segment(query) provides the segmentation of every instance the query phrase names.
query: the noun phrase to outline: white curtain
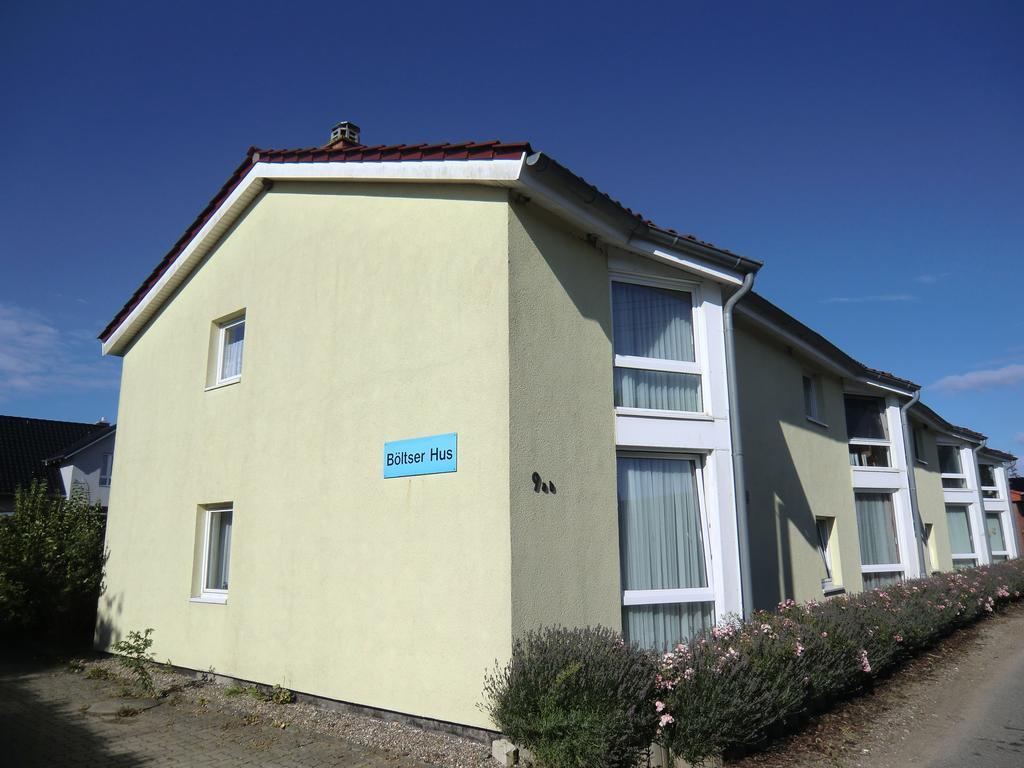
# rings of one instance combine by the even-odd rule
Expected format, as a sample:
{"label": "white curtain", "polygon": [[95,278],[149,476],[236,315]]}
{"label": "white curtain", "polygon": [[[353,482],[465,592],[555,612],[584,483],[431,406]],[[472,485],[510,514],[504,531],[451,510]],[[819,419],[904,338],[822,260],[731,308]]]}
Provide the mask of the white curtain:
{"label": "white curtain", "polygon": [[691,362],[695,361],[692,321],[692,302],[690,294],[684,292],[620,282],[612,282],[614,354]]}
{"label": "white curtain", "polygon": [[703,408],[699,375],[636,369],[619,367],[614,370],[615,406],[693,412],[701,412]]}
{"label": "white curtain", "polygon": [[856,493],[855,498],[862,565],[880,565],[900,563],[900,559],[892,498],[891,494],[879,493]]}
{"label": "white curtain", "polygon": [[[618,461],[618,497],[622,586],[624,590],[650,590],[706,587],[708,583],[705,564],[695,461],[691,459],[667,459],[620,457]],[[627,606],[623,610],[624,631],[631,642],[650,648],[667,648],[686,639],[713,624],[711,603]]]}
{"label": "white curtain", "polygon": [[938,445],[940,472],[947,474],[962,474],[962,468],[959,455],[960,451],[956,446]]}
{"label": "white curtain", "polygon": [[965,554],[974,552],[973,539],[969,523],[967,506],[946,506],[947,522],[952,554]]}
{"label": "white curtain", "polygon": [[714,607],[712,602],[674,604],[626,606],[623,609],[623,626],[625,635],[631,644],[663,652],[704,632],[714,626]]}
{"label": "white curtain", "polygon": [[232,520],[233,514],[231,510],[211,511],[207,566],[207,589],[228,590],[228,579],[231,544]]}
{"label": "white curtain", "polygon": [[1006,550],[1006,546],[999,513],[987,513],[986,518],[988,538],[990,549],[994,552]]}
{"label": "white curtain", "polygon": [[221,379],[227,379],[241,375],[245,323],[243,322],[224,329],[223,350],[223,357]]}
{"label": "white curtain", "polygon": [[900,583],[903,579],[902,574],[893,572],[884,572],[882,573],[866,573],[862,574],[863,580],[863,585],[865,590],[881,588]]}

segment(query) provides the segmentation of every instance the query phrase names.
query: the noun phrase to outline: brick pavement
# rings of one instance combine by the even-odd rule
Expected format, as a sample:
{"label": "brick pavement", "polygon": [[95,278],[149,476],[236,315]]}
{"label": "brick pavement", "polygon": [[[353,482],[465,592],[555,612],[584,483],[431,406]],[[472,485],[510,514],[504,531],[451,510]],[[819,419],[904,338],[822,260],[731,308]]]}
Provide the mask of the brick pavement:
{"label": "brick pavement", "polygon": [[111,698],[117,692],[114,684],[69,673],[64,666],[5,663],[0,664],[0,765],[11,768],[105,767],[172,766],[203,768],[234,768],[238,766],[259,766],[263,768],[425,768],[424,763],[377,752],[325,734],[297,728],[280,729],[269,722],[250,722],[237,713],[205,710],[170,698],[159,706],[130,717],[114,718],[86,714],[85,706]]}

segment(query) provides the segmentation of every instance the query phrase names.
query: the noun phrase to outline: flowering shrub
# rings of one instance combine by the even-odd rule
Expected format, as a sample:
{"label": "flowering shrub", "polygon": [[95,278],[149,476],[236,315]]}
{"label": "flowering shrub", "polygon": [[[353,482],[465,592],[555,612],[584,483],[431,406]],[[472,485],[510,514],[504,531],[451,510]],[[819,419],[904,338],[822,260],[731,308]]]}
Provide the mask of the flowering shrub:
{"label": "flowering shrub", "polygon": [[774,612],[757,612],[748,622],[728,621],[707,635],[664,655],[657,679],[658,697],[653,707],[661,726],[658,738],[671,753],[695,763],[711,755],[738,751],[760,743],[770,734],[781,732],[808,711],[819,709],[889,673],[914,653],[932,645],[948,633],[981,619],[1003,604],[1020,599],[1024,590],[1024,560],[934,576],[864,593],[834,598],[823,603],[786,601]]}
{"label": "flowering shrub", "polygon": [[657,656],[625,645],[617,633],[606,628],[546,628],[528,633],[514,642],[510,663],[489,675],[485,683],[486,711],[507,737],[520,746],[529,749],[543,768],[634,768],[652,744],[660,721],[665,718],[656,711],[655,683],[658,666]]}

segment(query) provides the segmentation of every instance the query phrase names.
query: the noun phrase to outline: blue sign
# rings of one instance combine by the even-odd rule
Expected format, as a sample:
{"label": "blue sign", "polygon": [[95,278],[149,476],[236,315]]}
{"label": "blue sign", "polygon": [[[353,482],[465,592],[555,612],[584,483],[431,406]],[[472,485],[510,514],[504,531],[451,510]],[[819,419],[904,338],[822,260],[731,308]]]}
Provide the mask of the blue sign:
{"label": "blue sign", "polygon": [[388,442],[384,444],[383,462],[384,478],[391,478],[431,474],[457,472],[457,432],[440,435]]}

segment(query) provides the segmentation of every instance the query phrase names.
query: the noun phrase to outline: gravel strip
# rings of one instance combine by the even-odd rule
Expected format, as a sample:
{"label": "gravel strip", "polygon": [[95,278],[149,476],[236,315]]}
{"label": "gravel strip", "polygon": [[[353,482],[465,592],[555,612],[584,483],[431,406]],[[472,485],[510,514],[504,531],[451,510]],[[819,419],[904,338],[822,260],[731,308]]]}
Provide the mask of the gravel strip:
{"label": "gravel strip", "polygon": [[[204,676],[194,678],[154,664],[151,672],[158,695],[176,707],[189,711],[198,716],[210,710],[234,714],[251,723],[256,719],[279,728],[296,728],[331,736],[398,757],[415,759],[437,768],[492,768],[496,766],[487,747],[476,741],[371,717],[328,710],[306,703],[278,704],[258,698],[247,688],[240,692],[234,687],[221,685]],[[131,681],[115,657],[77,662],[86,676],[100,675],[125,688],[131,688]]]}

